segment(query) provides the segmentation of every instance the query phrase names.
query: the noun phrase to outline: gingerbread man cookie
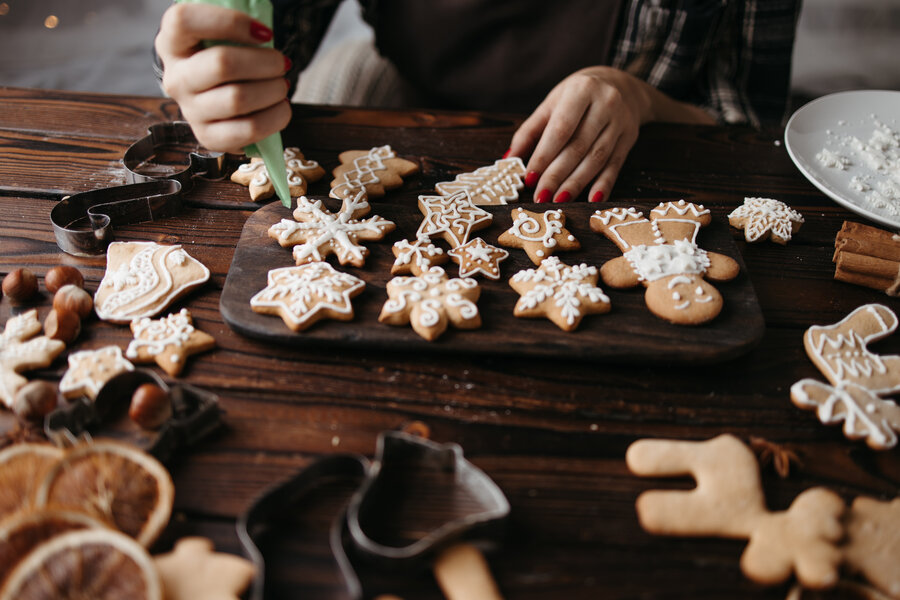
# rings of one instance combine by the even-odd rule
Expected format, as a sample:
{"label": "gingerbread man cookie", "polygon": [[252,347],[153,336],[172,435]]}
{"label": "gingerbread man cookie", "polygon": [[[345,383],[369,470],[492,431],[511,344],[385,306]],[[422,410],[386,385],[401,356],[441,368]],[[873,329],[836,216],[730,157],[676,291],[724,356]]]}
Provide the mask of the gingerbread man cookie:
{"label": "gingerbread man cookie", "polygon": [[459,277],[467,277],[479,274],[494,280],[499,279],[500,275],[499,263],[506,259],[510,255],[507,251],[489,244],[479,237],[448,251],[448,255],[459,265]]}
{"label": "gingerbread man cookie", "polygon": [[799,407],[817,411],[820,421],[825,424],[843,423],[844,434],[851,439],[865,439],[870,448],[881,450],[892,448],[897,444],[897,433],[900,429],[900,408],[893,401],[886,398],[900,391],[900,355],[881,356],[871,352],[866,346],[895,332],[898,325],[898,318],[888,307],[878,304],[868,304],[858,308],[838,323],[826,326],[813,326],[804,333],[804,343],[808,356],[829,381],[829,385],[813,379],[804,379],[791,386],[791,400]]}
{"label": "gingerbread man cookie", "polygon": [[[320,180],[325,174],[325,170],[315,161],[307,161],[298,148],[294,147],[287,147],[283,151],[289,187],[289,192],[292,197],[306,195],[308,184]],[[272,197],[276,191],[267,169],[262,158],[252,158],[250,162],[240,165],[231,176],[232,181],[248,187],[252,201],[260,201]]]}
{"label": "gingerbread man cookie", "polygon": [[590,221],[591,229],[606,236],[622,250],[623,256],[609,261],[601,267],[601,276],[606,284],[614,288],[630,288],[642,283],[646,287],[645,301],[649,309],[659,317],[676,324],[694,325],[708,322],[720,313],[723,303],[722,295],[706,279],[714,281],[727,281],[737,276],[739,269],[738,263],[728,256],[703,250],[697,246],[696,239],[699,229],[709,224],[711,219],[709,211],[702,206],[681,201],[662,203],[652,210],[649,219],[633,208],[617,208],[595,212]]}
{"label": "gingerbread man cookie", "polygon": [[472,278],[459,278],[449,279],[445,271],[436,265],[418,277],[406,276],[392,278],[387,285],[388,300],[384,304],[379,318],[380,322],[395,325],[411,324],[414,331],[428,341],[433,341],[443,333],[450,324],[459,329],[473,329],[481,326],[481,318],[476,303],[480,294],[480,285]]}
{"label": "gingerbread man cookie", "polygon": [[458,174],[453,181],[436,183],[435,188],[440,195],[451,196],[463,190],[468,191],[473,203],[477,205],[504,205],[518,200],[520,190],[524,187],[523,178],[527,172],[520,157],[497,160],[493,165],[478,168],[474,172]]}
{"label": "gingerbread man cookie", "polygon": [[534,264],[537,265],[557,251],[576,250],[580,248],[580,243],[565,227],[565,214],[560,210],[550,210],[540,213],[525,210],[520,207],[512,210],[513,224],[509,229],[498,237],[498,242],[504,246],[523,249]]}
{"label": "gingerbread man cookie", "polygon": [[325,208],[321,200],[312,201],[302,195],[297,201],[297,207],[293,213],[294,220],[284,219],[270,227],[268,234],[283,247],[293,246],[293,256],[297,265],[324,260],[329,254],[334,254],[341,264],[350,264],[357,267],[362,267],[369,251],[358,242],[379,240],[396,227],[393,222],[375,215],[365,219],[360,219],[371,211],[365,192],[360,192],[354,197],[344,198],[340,211],[334,214]]}
{"label": "gingerbread man cookie", "polygon": [[137,363],[155,362],[172,377],[178,376],[182,370],[187,356],[210,350],[216,346],[215,339],[194,327],[191,314],[186,308],[157,320],[146,318],[133,321],[131,327],[134,339],[130,342],[126,352],[126,357]]}
{"label": "gingerbread man cookie", "polygon": [[9,318],[0,337],[0,399],[8,408],[12,408],[17,391],[28,382],[19,372],[48,367],[65,348],[65,343],[43,336],[37,336],[43,327],[37,317],[37,309],[31,309],[19,315]]}
{"label": "gingerbread man cookie", "polygon": [[338,156],[342,164],[333,170],[334,179],[331,183],[331,197],[339,199],[354,197],[361,191],[365,191],[368,197],[373,198],[384,196],[387,191],[401,186],[405,177],[418,172],[419,168],[416,163],[397,157],[389,144],[366,151],[355,150],[343,152]]}
{"label": "gingerbread man cookie", "polygon": [[802,215],[784,203],[777,200],[765,198],[745,198],[743,205],[732,211],[728,216],[729,222],[733,227],[744,230],[746,242],[755,242],[769,239],[778,244],[785,245],[800,228],[804,220]]}
{"label": "gingerbread man cookie", "polygon": [[391,268],[391,275],[411,274],[417,276],[427,271],[430,267],[445,263],[449,257],[443,250],[431,242],[429,236],[422,236],[411,242],[405,239],[396,242],[391,249],[396,259]]}
{"label": "gingerbread man cookie", "polygon": [[419,196],[418,205],[424,217],[417,232],[417,237],[424,236],[440,235],[454,248],[465,243],[473,231],[479,230],[489,226],[493,217],[490,213],[476,206],[472,201],[468,191],[463,190],[451,196],[431,196],[425,195]]}
{"label": "gingerbread man cookie", "polygon": [[330,264],[323,262],[312,262],[300,266],[275,269],[268,272],[268,285],[250,299],[252,311],[263,314],[275,314],[281,317],[289,328],[295,332],[304,330],[316,322],[324,318],[347,321],[354,317],[351,299],[363,292],[365,284],[362,280],[349,274],[336,271]]}
{"label": "gingerbread man cookie", "polygon": [[68,369],[59,383],[59,389],[65,398],[76,398],[83,395],[94,401],[101,387],[110,379],[121,372],[133,371],[134,365],[123,357],[121,349],[117,346],[107,346],[94,350],[84,350],[68,354]]}

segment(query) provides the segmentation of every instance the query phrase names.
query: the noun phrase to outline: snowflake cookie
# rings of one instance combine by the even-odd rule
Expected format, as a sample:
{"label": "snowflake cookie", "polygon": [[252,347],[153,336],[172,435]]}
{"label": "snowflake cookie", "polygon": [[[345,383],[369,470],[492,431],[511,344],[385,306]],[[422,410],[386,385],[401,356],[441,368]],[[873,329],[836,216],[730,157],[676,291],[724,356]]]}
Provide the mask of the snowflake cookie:
{"label": "snowflake cookie", "polygon": [[500,275],[499,263],[510,256],[507,251],[489,244],[479,237],[450,250],[448,254],[459,266],[459,277],[466,277],[481,274],[490,279],[499,279]]}
{"label": "snowflake cookie", "polygon": [[68,354],[68,369],[59,383],[60,392],[67,398],[76,398],[83,395],[91,400],[95,399],[101,387],[109,380],[117,374],[128,371],[133,371],[134,367],[122,354],[121,349],[117,346],[108,346],[93,350],[84,350]]}
{"label": "snowflake cookie", "polygon": [[359,219],[370,212],[370,206],[366,199],[366,194],[363,190],[354,197],[344,198],[340,211],[334,214],[325,208],[321,200],[313,201],[304,196],[299,197],[293,214],[294,220],[284,219],[270,227],[268,234],[283,247],[293,246],[293,256],[297,265],[324,260],[329,254],[335,254],[341,264],[350,264],[357,267],[363,266],[369,250],[357,242],[380,240],[395,228],[395,224],[376,215],[363,220]]}
{"label": "snowflake cookie", "polygon": [[543,261],[537,269],[529,269],[518,272],[509,281],[510,286],[521,295],[514,309],[514,315],[518,317],[546,317],[564,331],[571,331],[576,329],[585,315],[607,313],[611,307],[610,300],[596,284],[599,277],[598,271],[595,267],[582,264],[575,266],[566,265],[554,256]]}
{"label": "snowflake cookie", "polygon": [[426,236],[440,235],[454,248],[465,243],[468,239],[472,232],[489,226],[493,218],[492,214],[476,206],[473,202],[468,191],[463,190],[451,196],[433,196],[425,195],[419,196],[418,205],[424,217],[417,232],[417,237]]}
{"label": "snowflake cookie", "polygon": [[784,245],[790,240],[793,234],[797,233],[804,221],[803,217],[797,212],[784,203],[777,200],[765,198],[745,198],[743,205],[732,211],[728,216],[729,222],[733,227],[744,230],[746,242],[755,242],[770,239],[774,242]]}
{"label": "snowflake cookie", "polygon": [[[320,180],[325,174],[325,170],[315,161],[308,161],[297,147],[287,147],[283,153],[288,179],[290,196],[294,197],[306,194],[308,184]],[[275,195],[275,189],[262,158],[252,158],[250,162],[240,165],[231,176],[232,181],[248,187],[252,201],[258,201],[267,199]]]}
{"label": "snowflake cookie", "polygon": [[351,299],[363,291],[365,283],[355,276],[337,271],[330,264],[323,262],[313,262],[299,266],[274,269],[269,271],[267,286],[251,298],[250,303],[252,311],[263,314],[274,314],[280,316],[288,327],[295,332],[304,330],[316,322],[325,318],[344,321],[350,320],[354,317]]}
{"label": "snowflake cookie", "polygon": [[395,325],[411,324],[414,331],[429,342],[439,337],[448,327],[448,323],[459,329],[474,329],[481,326],[481,318],[476,303],[480,295],[480,285],[472,278],[457,278],[449,279],[443,268],[435,266],[419,277],[408,276],[396,277],[390,280],[387,285],[388,300],[384,304],[379,317],[380,322]]}
{"label": "snowflake cookie", "polygon": [[504,246],[523,249],[534,264],[538,265],[544,260],[558,250],[576,250],[580,248],[580,243],[565,227],[565,214],[560,210],[549,210],[542,213],[537,213],[519,208],[512,210],[513,223],[509,229],[498,237],[498,242]]}
{"label": "snowflake cookie", "polygon": [[397,157],[389,144],[369,150],[355,150],[343,152],[338,156],[342,164],[333,170],[334,179],[331,183],[330,197],[340,199],[354,197],[361,191],[365,191],[367,196],[373,198],[384,196],[387,191],[401,186],[405,177],[418,172],[419,166],[414,162]]}
{"label": "snowflake cookie", "polygon": [[391,268],[391,275],[411,274],[417,276],[428,270],[431,266],[443,264],[449,259],[448,255],[440,248],[433,244],[428,236],[422,236],[411,242],[405,239],[395,243],[391,249],[396,259]]}
{"label": "snowflake cookie", "polygon": [[31,309],[19,315],[9,318],[2,333],[0,333],[0,399],[8,408],[12,408],[16,392],[26,384],[27,380],[18,373],[25,371],[47,367],[65,348],[65,343],[43,336],[37,336],[43,327],[37,317],[37,309]]}
{"label": "snowflake cookie", "polygon": [[133,338],[126,350],[126,357],[137,363],[155,362],[172,377],[178,376],[183,369],[186,357],[212,349],[216,344],[215,339],[194,327],[191,314],[186,308],[162,318],[154,320],[147,318],[136,320],[131,323]]}
{"label": "snowflake cookie", "polygon": [[493,165],[478,168],[474,172],[458,174],[453,181],[436,183],[435,188],[442,196],[451,196],[463,190],[468,191],[473,203],[477,205],[504,205],[518,200],[520,190],[524,187],[523,178],[526,172],[525,167],[521,159],[517,157],[497,160]]}

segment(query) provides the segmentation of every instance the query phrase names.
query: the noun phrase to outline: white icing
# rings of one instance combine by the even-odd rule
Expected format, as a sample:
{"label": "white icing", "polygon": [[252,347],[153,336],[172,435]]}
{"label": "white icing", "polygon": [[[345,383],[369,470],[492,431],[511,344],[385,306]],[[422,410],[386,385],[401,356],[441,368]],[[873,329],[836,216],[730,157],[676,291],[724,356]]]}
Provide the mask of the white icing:
{"label": "white icing", "polygon": [[522,178],[525,174],[525,167],[520,158],[513,157],[506,159],[500,159],[492,165],[479,168],[473,172],[460,174],[451,182],[443,182],[435,184],[435,188],[442,196],[450,196],[464,190],[468,191],[474,204],[479,205],[494,205],[517,201],[519,197],[518,193],[524,186]]}
{"label": "white icing", "polygon": [[499,263],[507,258],[509,254],[506,250],[492,246],[479,237],[472,240],[463,245],[449,251],[448,254],[456,259],[460,268],[460,277],[466,277],[480,273],[492,279],[497,279],[499,275]]}
{"label": "white icing", "polygon": [[545,303],[560,308],[561,315],[570,326],[582,317],[582,306],[584,301],[595,303],[608,303],[609,299],[600,288],[593,284],[599,274],[595,267],[582,264],[575,266],[564,265],[557,256],[552,256],[542,262],[539,268],[520,271],[511,278],[516,282],[535,284],[522,295],[517,303],[517,308],[532,309]]}
{"label": "white icing", "polygon": [[161,319],[142,318],[133,322],[132,327],[134,338],[126,349],[126,356],[132,359],[137,358],[141,350],[150,356],[156,356],[165,352],[167,348],[181,348],[189,341],[195,330],[189,312],[184,308],[177,313],[173,313]]}
{"label": "white icing", "polygon": [[681,217],[690,212],[694,217],[698,217],[709,214],[709,210],[699,204],[689,203],[682,199],[676,202],[661,203],[651,211],[651,215],[657,215],[657,219],[665,217],[672,210]]}
{"label": "white icing", "polygon": [[743,205],[735,209],[728,215],[728,219],[745,219],[745,239],[749,242],[756,242],[769,232],[775,237],[786,241],[791,239],[793,223],[804,223],[802,215],[784,203],[774,199],[764,198],[749,198],[744,199]]}
{"label": "white icing", "polygon": [[108,346],[95,350],[84,350],[68,354],[68,368],[59,383],[59,389],[65,395],[80,391],[84,392],[90,398],[95,398],[100,389],[112,376],[125,371],[133,371],[134,367],[122,354],[121,349],[117,346]]}
{"label": "white icing", "polygon": [[335,198],[341,198],[354,195],[365,190],[366,185],[373,185],[381,182],[375,172],[385,170],[384,160],[397,157],[389,145],[379,147],[373,147],[368,153],[353,160],[353,169],[347,171],[340,176],[339,183],[332,188],[330,195]]}
{"label": "white icing", "polygon": [[424,215],[423,219],[417,231],[417,236],[443,234],[452,247],[460,246],[466,242],[472,230],[482,224],[491,222],[492,214],[474,205],[468,192],[464,190],[452,196],[419,196],[419,206]]}
{"label": "white icing", "polygon": [[432,243],[426,235],[411,243],[405,239],[397,242],[393,245],[395,257],[394,266],[410,265],[414,265],[420,272],[425,271],[431,266],[433,260],[437,257],[443,255],[443,250]]}
{"label": "white icing", "polygon": [[[439,324],[442,314],[454,321],[453,315],[458,315],[460,321],[470,321],[479,317],[477,306],[468,296],[472,295],[477,298],[479,284],[472,278],[459,278],[449,279],[445,271],[440,267],[433,267],[418,277],[406,276],[393,278],[388,284],[389,299],[384,303],[382,314],[399,313],[407,314],[410,320],[417,319],[417,324],[428,329]],[[419,310],[413,310],[413,305],[417,305]]]}
{"label": "white icing", "polygon": [[[541,213],[541,221],[520,208],[508,232],[526,242],[540,242],[546,249],[554,248],[558,243],[555,237],[563,232],[564,217],[561,210],[551,210]],[[544,256],[543,252],[539,250],[535,253],[539,256]]]}
{"label": "white icing", "polygon": [[686,240],[678,240],[671,244],[649,246],[643,245],[635,246],[623,254],[641,281],[654,281],[671,275],[690,274],[704,274],[709,267],[710,262],[706,251],[701,249],[695,244]]}

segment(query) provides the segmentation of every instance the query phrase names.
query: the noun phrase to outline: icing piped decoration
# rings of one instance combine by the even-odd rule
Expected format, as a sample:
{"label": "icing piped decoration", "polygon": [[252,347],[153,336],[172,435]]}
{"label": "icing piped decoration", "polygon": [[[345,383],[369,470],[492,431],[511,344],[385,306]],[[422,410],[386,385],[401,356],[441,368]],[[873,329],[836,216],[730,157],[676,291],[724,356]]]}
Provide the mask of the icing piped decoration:
{"label": "icing piped decoration", "polygon": [[405,177],[418,171],[418,164],[398,157],[389,145],[374,147],[367,151],[359,151],[355,150],[343,152],[338,156],[342,164],[333,170],[330,196],[337,199],[343,199],[356,196],[361,192],[365,192],[367,197],[373,198],[385,195],[386,191],[401,186]]}
{"label": "icing piped decoration", "polygon": [[461,173],[451,182],[441,182],[434,185],[437,192],[444,196],[451,196],[463,190],[468,191],[474,205],[504,205],[510,202],[518,201],[520,191],[524,186],[523,180],[526,170],[521,158],[513,157],[497,160],[494,164],[476,169],[473,173]]}
{"label": "icing piped decoration", "polygon": [[538,265],[545,259],[558,250],[576,250],[580,248],[580,244],[565,226],[566,219],[564,213],[560,210],[549,210],[542,213],[538,213],[519,208],[514,208],[511,213],[513,220],[512,226],[498,237],[498,243],[504,246],[523,249],[534,264]]}
{"label": "icing piped decoration", "polygon": [[775,242],[782,245],[786,244],[799,229],[804,221],[802,215],[784,203],[777,200],[765,198],[748,198],[744,199],[743,205],[735,209],[728,215],[729,223],[734,227],[744,230],[746,241],[751,243],[770,239]]}

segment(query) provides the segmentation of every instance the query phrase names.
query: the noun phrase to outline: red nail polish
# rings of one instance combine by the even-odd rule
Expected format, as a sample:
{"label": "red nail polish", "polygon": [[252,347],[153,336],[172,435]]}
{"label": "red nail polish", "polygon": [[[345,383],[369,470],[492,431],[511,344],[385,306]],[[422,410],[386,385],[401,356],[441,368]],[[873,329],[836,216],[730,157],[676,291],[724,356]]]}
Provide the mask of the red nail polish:
{"label": "red nail polish", "polygon": [[571,196],[570,192],[566,191],[561,191],[553,200],[554,203],[565,203],[571,201]]}
{"label": "red nail polish", "polygon": [[253,38],[261,42],[268,42],[273,38],[273,34],[272,30],[261,23],[253,21],[250,26],[250,33]]}
{"label": "red nail polish", "polygon": [[598,202],[602,202],[604,199],[604,194],[602,190],[598,190],[591,198],[590,201],[594,203]]}
{"label": "red nail polish", "polygon": [[286,73],[290,71],[292,67],[292,62],[290,58],[286,56],[284,56],[284,70]]}
{"label": "red nail polish", "polygon": [[502,159],[504,159],[508,158],[511,153],[511,148],[510,148],[503,154]]}
{"label": "red nail polish", "polygon": [[531,188],[535,187],[540,177],[540,174],[534,171],[530,171],[526,173],[524,182],[527,188]]}
{"label": "red nail polish", "polygon": [[549,190],[543,188],[537,195],[535,199],[536,203],[545,203],[550,200],[551,194]]}

